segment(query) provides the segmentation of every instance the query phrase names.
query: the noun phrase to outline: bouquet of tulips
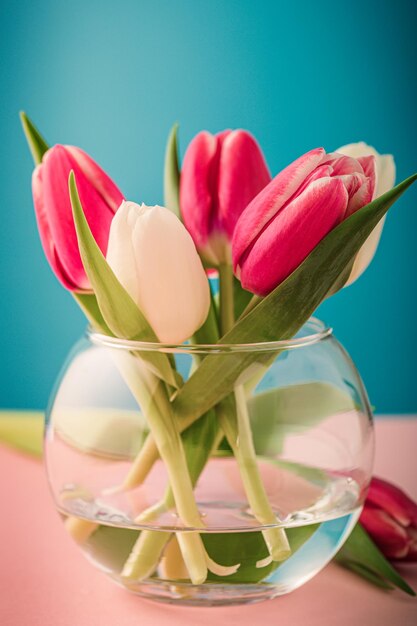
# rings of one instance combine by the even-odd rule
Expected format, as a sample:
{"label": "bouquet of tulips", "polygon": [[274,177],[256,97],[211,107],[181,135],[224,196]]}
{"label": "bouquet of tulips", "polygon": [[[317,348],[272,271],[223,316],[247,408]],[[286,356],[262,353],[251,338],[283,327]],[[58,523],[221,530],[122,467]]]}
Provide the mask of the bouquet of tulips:
{"label": "bouquet of tulips", "polygon": [[[36,164],[32,180],[35,211],[44,252],[57,278],[79,304],[94,329],[110,337],[175,346],[189,340],[194,344],[227,344],[267,342],[292,338],[324,299],[356,280],[368,266],[377,248],[386,211],[416,179],[414,175],[394,188],[395,166],[391,155],[381,155],[364,143],[350,144],[328,154],[322,147],[309,151],[272,178],[260,148],[252,135],[242,130],[198,134],[188,146],[180,172],[176,126],[168,139],[165,166],[165,207],[140,205],[128,200],[95,161],[79,148],[61,145],[49,147],[24,113],[21,120]],[[139,351],[116,356],[118,367],[146,418],[150,433],[119,490],[130,490],[143,481],[159,456],[164,461],[170,484],[163,501],[142,513],[139,521],[151,520],[159,511],[175,508],[183,526],[197,530],[205,528],[192,491],[212,451],[225,439],[235,457],[251,511],[262,526],[269,562],[286,560],[291,550],[285,531],[278,526],[259,473],[244,392],[245,374],[251,370],[250,353],[242,360],[224,358],[195,359],[193,374],[185,385],[168,352]],[[189,579],[196,585],[205,582],[208,571],[222,577],[232,574],[240,564],[224,567],[211,558],[198,532],[178,533],[178,544]],[[170,537],[168,532],[142,531],[123,569],[123,577],[141,580],[153,573]],[[189,427],[215,421],[204,447],[195,450],[189,443]],[[83,540],[96,528],[91,521],[68,518],[67,525],[73,537]],[[218,294],[214,294],[207,277],[211,271],[218,279]],[[349,554],[339,557],[349,564]]]}

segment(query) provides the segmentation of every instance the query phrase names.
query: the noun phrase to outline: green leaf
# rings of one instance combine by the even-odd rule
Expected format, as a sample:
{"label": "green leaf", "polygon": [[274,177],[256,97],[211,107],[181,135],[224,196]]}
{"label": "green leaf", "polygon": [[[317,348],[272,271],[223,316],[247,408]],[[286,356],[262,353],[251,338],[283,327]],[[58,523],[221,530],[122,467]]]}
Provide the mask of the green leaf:
{"label": "green leaf", "polygon": [[36,166],[41,163],[44,153],[50,148],[36,127],[28,117],[22,110],[20,113],[20,117],[24,133],[26,137],[34,162]]}
{"label": "green leaf", "polygon": [[[92,234],[84,214],[80,201],[73,171],[69,177],[69,187],[74,219],[81,256],[85,270],[96,295],[99,308],[106,323],[113,334],[117,337],[136,341],[153,342],[158,343],[159,341],[153,330],[140,310],[118,280],[105,259]],[[178,388],[179,382],[170,364],[167,354],[154,351],[141,351],[140,356],[149,363],[162,379],[172,386]]]}
{"label": "green leaf", "polygon": [[355,259],[353,258],[347,265],[337,280],[329,291],[326,297],[330,297],[336,293],[343,288],[350,276],[354,263]]}
{"label": "green leaf", "polygon": [[[193,485],[196,484],[212,452],[213,446],[218,436],[219,428],[218,420],[214,410],[210,410],[188,428],[184,430],[181,434],[189,471]],[[192,343],[205,344],[209,344],[214,342],[219,338],[218,325],[213,298],[211,294],[211,303],[208,315],[203,325],[195,333],[192,338]],[[196,354],[194,357],[195,364],[198,364],[200,360],[200,355]]]}
{"label": "green leaf", "polygon": [[217,318],[215,301],[211,291],[210,293],[210,306],[208,314],[204,323],[194,334],[191,341],[194,344],[212,344],[217,342],[219,338],[218,320]]}
{"label": "green leaf", "polygon": [[238,319],[246,308],[252,299],[253,295],[252,293],[242,288],[240,281],[235,277],[233,277],[233,292],[234,314],[234,318]]}
{"label": "green leaf", "polygon": [[76,185],[74,173],[70,172],[69,185],[70,195],[80,252],[84,267],[96,295],[97,302],[104,319],[115,336],[133,340],[158,342],[157,337],[145,318],[132,299],[120,283],[111,269],[96,242],[92,234],[81,205]]}
{"label": "green leaf", "polygon": [[274,466],[291,473],[296,476],[298,476],[307,480],[313,484],[322,486],[328,482],[328,474],[324,471],[315,467],[279,459],[275,459],[268,457],[263,457],[259,456],[258,459],[263,461],[264,463],[268,463]]}
{"label": "green leaf", "polygon": [[41,412],[19,412],[5,411],[0,413],[0,442],[8,445],[21,451],[32,455],[38,457],[42,456],[43,450],[44,416]]}
{"label": "green leaf", "polygon": [[[417,173],[352,215],[327,235],[291,275],[241,319],[236,324],[219,342],[226,344],[254,343],[288,339],[293,337],[327,295],[377,224],[391,206],[417,178]],[[190,378],[176,396],[174,403],[174,409],[180,419],[191,422],[217,403],[232,390],[238,379],[240,383],[244,382],[244,372],[253,370],[253,363],[267,363],[271,357],[271,352],[248,352],[212,354],[206,356],[198,369]]]}
{"label": "green leaf", "polygon": [[214,443],[218,435],[219,429],[218,421],[215,412],[211,410],[203,416],[201,420],[193,424],[186,430],[181,435],[183,442],[189,472],[193,485],[196,484],[211,454]]}
{"label": "green leaf", "polygon": [[115,572],[121,572],[126,561],[133,547],[139,536],[139,531],[125,528],[100,525],[90,536],[82,547],[93,559],[104,567]]}
{"label": "green leaf", "polygon": [[[358,523],[335,558],[338,563],[351,569],[356,569],[356,571],[362,575],[364,569],[379,578],[399,588],[409,595],[416,596],[415,592],[406,582],[383,555],[371,539],[359,522]],[[372,578],[368,573],[367,579]]]}
{"label": "green leaf", "polygon": [[[230,566],[240,562],[240,566],[235,574],[225,577],[217,576],[209,571],[207,580],[211,582],[220,582],[224,584],[255,583],[260,582],[287,561],[273,562],[263,567],[257,568],[255,563],[268,557],[269,553],[261,532],[231,532],[227,533],[202,533],[202,538],[208,553],[215,562],[225,566]],[[291,547],[292,556],[318,529],[321,524],[311,524],[303,527],[297,527],[284,529]]]}
{"label": "green leaf", "polygon": [[112,336],[112,334],[104,319],[98,304],[96,296],[94,293],[76,292],[71,292],[74,298],[84,313],[93,328],[101,333]]}
{"label": "green leaf", "polygon": [[363,565],[352,561],[347,561],[345,562],[340,562],[339,564],[357,574],[370,582],[375,585],[384,589],[391,590],[395,587],[387,582],[377,574]]}
{"label": "green leaf", "polygon": [[261,455],[274,456],[281,452],[285,437],[292,432],[299,433],[329,416],[355,409],[355,404],[351,396],[334,385],[324,382],[311,382],[290,385],[258,393],[251,397],[248,401],[248,407],[256,452]]}
{"label": "green leaf", "polygon": [[[181,437],[187,463],[188,470],[194,488],[197,483],[202,472],[209,459],[218,440],[219,430],[219,423],[215,411],[211,410],[181,433]],[[171,487],[168,487],[165,493],[164,500],[166,506],[171,507],[175,506],[175,499]]]}
{"label": "green leaf", "polygon": [[180,170],[178,152],[178,137],[177,139],[179,125],[175,123],[170,132],[168,137],[165,155],[164,178],[164,201],[165,207],[169,209],[181,219],[179,198],[180,176]]}

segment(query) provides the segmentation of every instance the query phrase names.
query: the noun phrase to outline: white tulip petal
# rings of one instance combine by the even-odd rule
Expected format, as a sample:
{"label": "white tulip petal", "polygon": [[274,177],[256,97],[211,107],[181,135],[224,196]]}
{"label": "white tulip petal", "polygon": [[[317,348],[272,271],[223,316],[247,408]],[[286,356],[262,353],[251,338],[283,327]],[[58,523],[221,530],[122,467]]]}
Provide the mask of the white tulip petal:
{"label": "white tulip petal", "polygon": [[124,202],[116,214],[111,226],[107,256],[107,260],[118,278],[146,317],[161,342],[177,344],[189,338],[203,323],[207,316],[210,304],[210,295],[208,281],[191,236],[176,216],[168,210],[160,206],[149,207],[131,202]]}
{"label": "white tulip petal", "polygon": [[372,155],[375,157],[379,156],[379,153],[371,146],[362,141],[354,143],[347,144],[334,151],[354,158],[358,158],[364,156]]}
{"label": "white tulip petal", "polygon": [[[368,145],[364,142],[359,142],[346,145],[339,148],[336,152],[355,158],[371,155],[375,156],[376,172],[376,190],[375,197],[378,197],[390,190],[394,186],[395,180],[395,163],[392,155],[380,155],[373,147]],[[344,286],[350,285],[366,270],[373,258],[377,249],[381,235],[385,219],[384,217],[377,225],[358,252],[348,279]]]}
{"label": "white tulip petal", "polygon": [[131,240],[131,219],[130,202],[123,201],[116,213],[112,221],[109,236],[108,248],[106,257],[109,264],[115,273],[122,285],[136,303],[138,296],[138,290],[136,276],[134,271],[136,266],[134,253]]}
{"label": "white tulip petal", "polygon": [[344,286],[346,287],[356,281],[359,277],[367,268],[371,262],[376,252],[381,236],[385,219],[385,217],[383,217],[371,233],[357,254],[350,274],[348,279]]}
{"label": "white tulip petal", "polygon": [[380,155],[377,161],[378,176],[377,197],[389,191],[393,187],[395,183],[396,169],[394,159],[392,155]]}

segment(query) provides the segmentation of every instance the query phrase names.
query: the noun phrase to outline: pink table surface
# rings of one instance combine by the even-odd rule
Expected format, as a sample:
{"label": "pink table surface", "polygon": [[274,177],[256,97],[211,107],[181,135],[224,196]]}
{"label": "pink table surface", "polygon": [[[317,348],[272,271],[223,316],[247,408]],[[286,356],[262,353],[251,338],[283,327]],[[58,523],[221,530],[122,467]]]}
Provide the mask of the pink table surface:
{"label": "pink table surface", "polygon": [[[1,446],[0,451],[0,491],[2,506],[0,516],[0,626],[187,626],[221,624],[246,626],[260,623],[264,626],[281,625],[340,626],[344,624],[406,626],[417,625],[417,600],[396,591],[386,593],[332,563],[315,578],[291,594],[263,603],[240,607],[202,609],[162,605],[141,599],[116,586],[87,562],[67,536],[53,507],[42,464],[38,461]],[[379,419],[376,424],[377,448],[375,473],[396,481],[417,499],[417,419],[398,419]],[[417,564],[401,567],[402,575],[417,589]]]}

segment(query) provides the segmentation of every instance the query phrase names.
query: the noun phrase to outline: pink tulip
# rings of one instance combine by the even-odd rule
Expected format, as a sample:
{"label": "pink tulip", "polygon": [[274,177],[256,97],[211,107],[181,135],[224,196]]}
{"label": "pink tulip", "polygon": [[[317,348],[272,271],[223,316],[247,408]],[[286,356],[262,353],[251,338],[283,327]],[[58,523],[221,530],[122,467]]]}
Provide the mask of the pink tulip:
{"label": "pink tulip", "polygon": [[399,488],[379,478],[372,478],[366,502],[360,517],[360,522],[387,558],[398,560],[417,561],[417,504],[413,501]]}
{"label": "pink tulip", "polygon": [[287,278],[301,263],[325,236],[343,220],[373,199],[375,187],[375,164],[373,155],[356,159],[336,153],[328,154],[321,147],[304,154],[276,176],[252,201],[243,212],[236,225],[232,245],[234,268],[244,288],[262,296],[266,295]]}
{"label": "pink tulip", "polygon": [[190,233],[199,252],[208,261],[217,265],[231,262],[230,243],[237,220],[247,205],[272,179],[260,148],[253,136],[244,130],[227,130],[214,135],[204,131],[196,135],[189,145],[185,155],[181,174],[180,197],[181,210],[185,225]]}
{"label": "pink tulip", "polygon": [[93,234],[102,252],[106,254],[110,226],[113,216],[123,199],[122,194],[105,172],[81,149],[70,146],[55,145],[45,153],[41,164],[34,169],[32,180],[32,189],[36,216],[41,240],[45,254],[54,272],[63,285],[71,291],[91,290],[80,256],[68,189],[68,178],[71,170],[75,172],[80,199]]}

